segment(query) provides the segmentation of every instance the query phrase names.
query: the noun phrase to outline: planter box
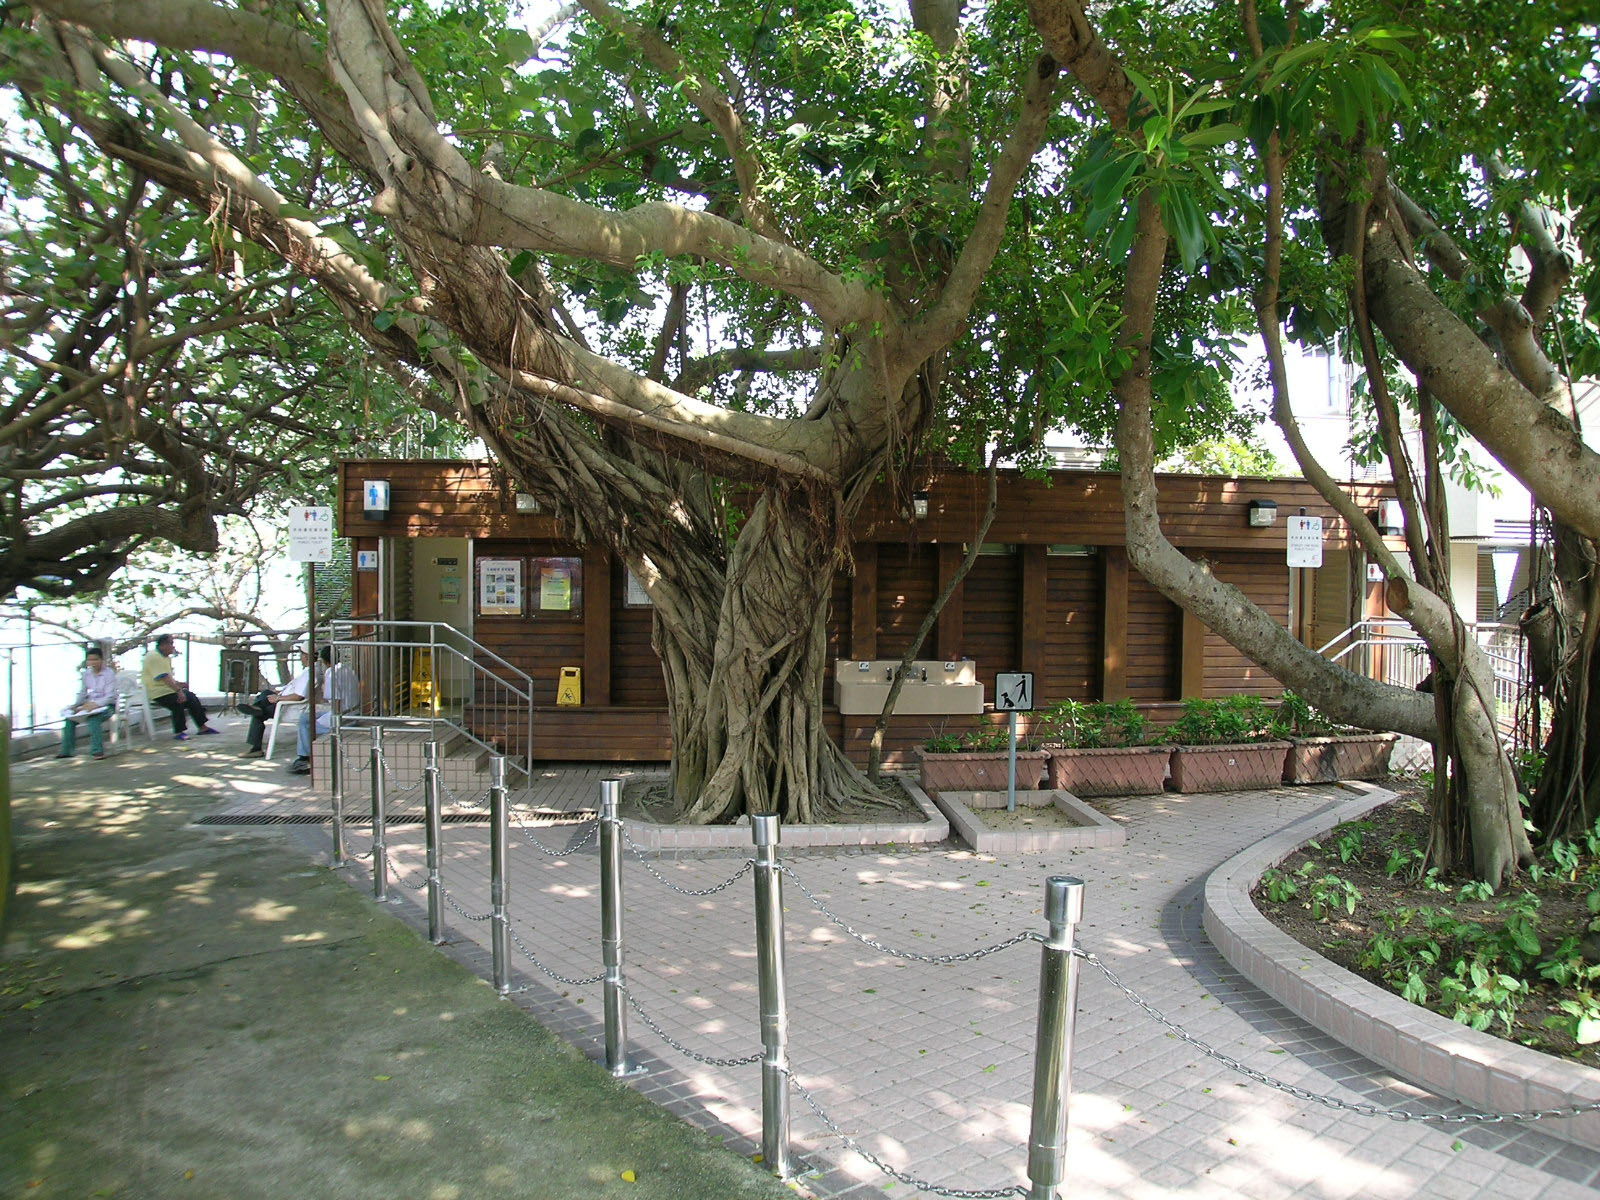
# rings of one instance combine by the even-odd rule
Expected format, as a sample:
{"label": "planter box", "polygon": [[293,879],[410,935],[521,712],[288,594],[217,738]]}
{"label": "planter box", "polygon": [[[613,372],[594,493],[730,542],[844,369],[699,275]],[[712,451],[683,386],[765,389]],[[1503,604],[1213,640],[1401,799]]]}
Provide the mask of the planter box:
{"label": "planter box", "polygon": [[[918,748],[922,787],[927,792],[1005,790],[1007,786],[1009,754],[1004,752],[934,753]],[[1044,751],[1019,751],[1017,755],[1017,789],[1037,789],[1044,774],[1048,753]]]}
{"label": "planter box", "polygon": [[1049,749],[1049,783],[1051,788],[1066,791],[1080,797],[1147,794],[1163,792],[1171,750],[1164,746],[1135,746],[1110,748],[1072,749]]}
{"label": "planter box", "polygon": [[1283,778],[1285,782],[1303,784],[1380,778],[1388,773],[1389,762],[1399,735],[1392,733],[1362,732],[1353,734],[1291,739],[1292,745],[1286,758]]}
{"label": "planter box", "polygon": [[1278,786],[1282,782],[1286,752],[1291,748],[1288,741],[1268,741],[1255,743],[1206,746],[1177,746],[1172,749],[1171,770],[1175,790],[1188,793],[1236,791]]}

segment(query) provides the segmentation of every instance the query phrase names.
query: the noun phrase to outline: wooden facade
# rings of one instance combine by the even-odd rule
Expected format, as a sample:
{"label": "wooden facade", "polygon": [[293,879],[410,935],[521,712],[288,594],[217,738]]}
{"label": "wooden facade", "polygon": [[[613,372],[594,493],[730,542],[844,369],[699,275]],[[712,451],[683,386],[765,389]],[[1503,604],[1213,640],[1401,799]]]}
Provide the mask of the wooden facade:
{"label": "wooden facade", "polygon": [[[1277,681],[1173,604],[1130,567],[1125,549],[1120,479],[1112,473],[1061,472],[1041,481],[1003,473],[997,511],[984,551],[946,607],[921,657],[972,660],[991,699],[997,671],[1032,670],[1040,707],[1062,699],[1131,698],[1157,713],[1186,696],[1279,692]],[[567,612],[523,616],[469,615],[471,636],[535,679],[535,759],[661,760],[671,752],[664,685],[651,640],[651,609],[628,602],[626,572],[605,550],[571,543],[548,515],[518,511],[510,485],[491,465],[483,462],[368,460],[340,464],[340,530],[358,551],[383,549],[390,583],[381,588],[379,572],[356,571],[355,615],[408,620],[406,589],[412,554],[431,539],[466,539],[471,562],[495,557],[529,564],[555,558],[581,561],[580,591]],[[1163,527],[1169,538],[1312,645],[1351,623],[1332,611],[1360,570],[1343,523],[1302,480],[1166,476],[1159,481]],[[902,655],[942,584],[957,568],[986,497],[983,478],[954,472],[931,481],[929,516],[914,523],[899,513],[887,489],[870,497],[855,527],[852,570],[834,579],[829,658],[886,659]],[[1285,564],[1283,519],[1263,530],[1247,526],[1247,504],[1254,499],[1274,499],[1280,513],[1304,512],[1324,517],[1326,568],[1292,573]],[[944,727],[962,729],[972,717],[897,717],[889,727],[892,759]],[[832,731],[854,755],[861,751],[874,721],[832,714]],[[389,481],[391,510],[382,521],[363,518],[363,483],[374,478]],[[567,665],[583,670],[583,705],[555,706],[558,671]],[[1366,509],[1376,508],[1379,488],[1357,496]]]}

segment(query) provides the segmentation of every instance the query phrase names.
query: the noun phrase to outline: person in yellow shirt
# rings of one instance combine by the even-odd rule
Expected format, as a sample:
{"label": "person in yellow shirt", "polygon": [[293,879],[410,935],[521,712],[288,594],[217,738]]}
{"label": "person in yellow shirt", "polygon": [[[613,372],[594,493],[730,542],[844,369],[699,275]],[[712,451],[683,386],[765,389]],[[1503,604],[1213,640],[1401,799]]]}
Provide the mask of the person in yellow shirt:
{"label": "person in yellow shirt", "polygon": [[153,649],[145,656],[142,668],[143,683],[150,702],[169,710],[174,728],[174,740],[187,740],[186,721],[192,718],[198,735],[217,735],[220,731],[210,726],[204,707],[185,682],[174,676],[172,658],[177,653],[172,635],[164,633],[157,638]]}

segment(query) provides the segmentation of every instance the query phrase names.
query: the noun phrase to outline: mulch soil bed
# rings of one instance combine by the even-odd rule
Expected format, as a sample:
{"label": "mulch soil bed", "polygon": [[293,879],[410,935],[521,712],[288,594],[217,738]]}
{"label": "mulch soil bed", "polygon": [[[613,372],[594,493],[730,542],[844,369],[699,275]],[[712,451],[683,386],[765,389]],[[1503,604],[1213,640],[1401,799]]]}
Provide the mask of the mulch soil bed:
{"label": "mulch soil bed", "polygon": [[[1428,931],[1418,910],[1449,911],[1456,922],[1478,925],[1490,933],[1506,928],[1501,903],[1524,892],[1533,892],[1540,901],[1534,930],[1541,949],[1534,961],[1550,956],[1566,937],[1582,941],[1593,917],[1587,902],[1595,881],[1576,881],[1541,858],[1548,871],[1536,882],[1524,871],[1512,885],[1485,899],[1463,897],[1462,888],[1470,880],[1419,877],[1418,868],[1429,837],[1426,791],[1412,782],[1388,783],[1402,793],[1395,801],[1303,847],[1278,866],[1297,888],[1297,895],[1275,902],[1268,896],[1269,873],[1251,894],[1259,910],[1283,931],[1340,966],[1401,995],[1406,971],[1392,961],[1374,966],[1364,956],[1379,935],[1432,937],[1438,944],[1440,964],[1449,964],[1464,941],[1449,935],[1449,925]],[[1481,1000],[1475,1005],[1480,1026],[1489,1014],[1486,1032],[1600,1068],[1600,1046],[1578,1044],[1567,1028],[1546,1026],[1547,1018],[1569,1019],[1558,1002],[1578,996],[1575,988],[1558,986],[1541,978],[1532,965],[1526,970],[1530,991],[1516,997],[1508,1028],[1505,1017],[1509,1005]],[[1429,968],[1415,953],[1405,960],[1417,966],[1426,985],[1425,1007],[1458,1020],[1457,1004],[1443,997],[1439,985],[1442,967]],[[1353,885],[1360,897],[1352,914],[1342,901],[1349,893],[1341,884]],[[1320,919],[1313,915],[1313,890],[1322,894]],[[1410,919],[1392,924],[1383,914],[1412,913]],[[1317,887],[1331,876],[1341,883]]]}

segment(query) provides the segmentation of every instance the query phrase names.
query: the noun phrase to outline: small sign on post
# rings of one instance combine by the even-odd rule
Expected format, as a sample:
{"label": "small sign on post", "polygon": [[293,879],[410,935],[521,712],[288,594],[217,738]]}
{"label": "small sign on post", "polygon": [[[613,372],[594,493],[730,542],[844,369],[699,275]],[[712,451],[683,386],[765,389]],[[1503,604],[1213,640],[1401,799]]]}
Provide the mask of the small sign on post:
{"label": "small sign on post", "polygon": [[995,709],[1009,713],[1008,798],[1007,812],[1016,810],[1016,758],[1018,735],[1018,711],[1033,711],[1034,686],[1032,672],[997,673]]}
{"label": "small sign on post", "polygon": [[1322,517],[1290,516],[1286,522],[1287,545],[1287,565],[1291,568],[1320,568],[1323,564],[1323,528]]}
{"label": "small sign on post", "polygon": [[325,506],[298,506],[290,509],[288,515],[289,559],[298,563],[329,563],[333,557],[333,508]]}
{"label": "small sign on post", "polygon": [[[317,657],[316,635],[317,617],[315,564],[331,562],[333,558],[333,509],[328,506],[296,506],[288,510],[289,557],[292,562],[310,564],[308,572],[308,649],[311,659],[310,678],[315,684]],[[317,733],[317,688],[313,686],[307,700],[310,738],[314,741]]]}

